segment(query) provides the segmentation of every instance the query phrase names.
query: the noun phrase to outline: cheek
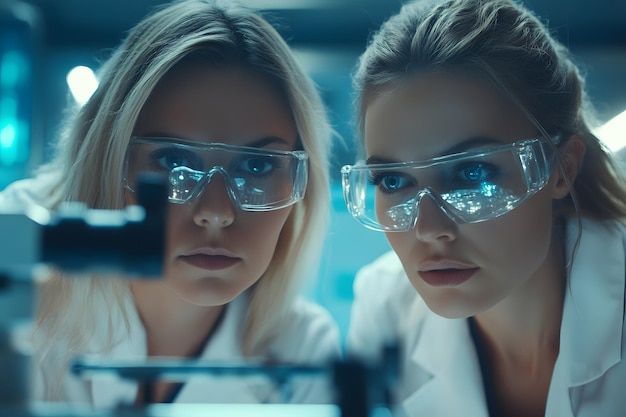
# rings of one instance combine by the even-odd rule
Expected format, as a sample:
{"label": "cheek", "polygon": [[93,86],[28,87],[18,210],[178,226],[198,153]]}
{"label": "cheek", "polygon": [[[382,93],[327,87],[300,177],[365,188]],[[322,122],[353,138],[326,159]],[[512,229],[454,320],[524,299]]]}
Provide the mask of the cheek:
{"label": "cheek", "polygon": [[188,241],[190,236],[191,236],[193,224],[192,217],[191,206],[187,205],[172,204],[170,203],[167,208],[168,208],[166,232],[167,250],[168,252],[174,249],[178,243],[179,244],[184,241],[186,235]]}
{"label": "cheek", "polygon": [[508,269],[507,273],[514,275],[518,272],[523,275],[529,274],[536,270],[546,259],[552,238],[552,201],[549,195],[544,190],[527,201],[511,212],[505,215],[481,224],[470,225],[466,228],[474,230],[471,234],[473,236],[472,243],[481,259],[485,259],[496,268]]}
{"label": "cheek", "polygon": [[252,257],[256,254],[267,259],[268,264],[273,255],[282,231],[292,209],[288,208],[274,211],[258,213],[247,213],[245,224],[241,229],[246,231],[244,235],[240,236],[242,240],[240,244],[249,246]]}
{"label": "cheek", "polygon": [[125,203],[127,206],[130,205],[137,205],[138,203],[137,197],[136,193],[130,191],[126,189],[125,192]]}
{"label": "cheek", "polygon": [[414,229],[406,232],[400,232],[384,233],[391,247],[398,255],[401,260],[404,260],[406,256],[408,256],[414,251],[417,240]]}
{"label": "cheek", "polygon": [[[459,225],[457,238],[453,241],[445,244],[446,248],[441,250],[452,256],[456,256],[479,265],[483,269],[492,271],[494,276],[512,275],[526,276],[538,268],[546,259],[552,239],[552,200],[548,190],[544,189],[511,212],[492,220],[475,224]],[[415,230],[399,233],[386,233],[386,238],[405,265],[416,266],[411,263],[420,257],[419,251],[432,251],[428,243],[420,242],[416,237]]]}
{"label": "cheek", "polygon": [[[184,226],[183,219],[191,217],[188,206],[168,203],[166,205],[167,214],[166,221],[166,252],[168,253],[177,240],[177,234],[182,234],[181,230]],[[138,205],[137,193],[126,190],[125,193],[125,202],[126,206],[133,205]]]}
{"label": "cheek", "polygon": [[279,240],[290,212],[290,208],[275,211],[256,213],[244,213],[237,231],[230,235],[232,243],[238,247],[246,256],[247,260],[245,269],[241,271],[246,280],[250,283],[255,282],[264,275],[274,258],[283,263],[285,255],[281,249],[276,249],[284,246],[284,242],[279,247]]}

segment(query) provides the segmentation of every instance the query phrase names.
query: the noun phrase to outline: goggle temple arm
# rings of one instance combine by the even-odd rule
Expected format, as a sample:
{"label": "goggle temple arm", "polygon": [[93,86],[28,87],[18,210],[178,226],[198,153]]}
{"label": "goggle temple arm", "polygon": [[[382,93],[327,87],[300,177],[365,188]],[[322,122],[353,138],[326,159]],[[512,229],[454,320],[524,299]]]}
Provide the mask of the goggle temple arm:
{"label": "goggle temple arm", "polygon": [[527,181],[528,192],[533,193],[543,188],[547,183],[552,173],[556,156],[550,145],[544,142],[536,142],[519,149],[518,154],[523,171]]}
{"label": "goggle temple arm", "polygon": [[308,157],[304,157],[298,159],[294,181],[294,187],[292,195],[293,199],[297,201],[303,199],[306,191],[308,180]]}

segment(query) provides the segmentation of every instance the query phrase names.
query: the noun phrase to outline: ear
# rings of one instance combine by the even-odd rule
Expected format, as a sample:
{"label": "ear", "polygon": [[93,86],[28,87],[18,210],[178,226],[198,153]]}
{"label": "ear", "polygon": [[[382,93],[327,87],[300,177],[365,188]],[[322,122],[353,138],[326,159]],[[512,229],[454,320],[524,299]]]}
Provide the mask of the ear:
{"label": "ear", "polygon": [[579,135],[571,135],[563,144],[559,146],[559,152],[561,163],[559,167],[557,163],[556,172],[557,178],[552,193],[553,198],[560,199],[568,195],[570,191],[570,187],[573,183],[581,167],[585,152],[586,146],[583,137]]}

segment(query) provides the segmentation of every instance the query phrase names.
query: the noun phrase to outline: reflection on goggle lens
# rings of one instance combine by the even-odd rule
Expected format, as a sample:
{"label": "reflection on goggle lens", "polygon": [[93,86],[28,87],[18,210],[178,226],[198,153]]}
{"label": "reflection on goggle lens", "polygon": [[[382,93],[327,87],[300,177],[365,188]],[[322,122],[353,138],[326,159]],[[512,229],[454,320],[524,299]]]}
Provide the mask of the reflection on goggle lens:
{"label": "reflection on goggle lens", "polygon": [[465,152],[431,159],[427,161],[381,164],[344,166],[342,170],[342,180],[346,205],[353,217],[370,229],[384,231],[406,231],[414,227],[417,220],[421,200],[428,196],[456,223],[475,223],[495,218],[512,210],[544,187],[551,173],[553,158],[551,145],[544,139],[529,139],[491,149]]}
{"label": "reflection on goggle lens", "polygon": [[139,173],[149,172],[167,175],[170,185],[169,202],[186,205],[203,193],[206,187],[216,174],[222,177],[229,197],[239,208],[249,211],[264,211],[280,209],[293,204],[303,198],[307,182],[307,165],[308,157],[305,151],[289,151],[228,145],[219,143],[200,143],[168,138],[132,138],[127,154],[124,178],[124,184],[127,189],[134,191]]}
{"label": "reflection on goggle lens", "polygon": [[452,193],[446,193],[442,195],[442,199],[456,209],[467,214],[470,217],[475,215],[479,219],[482,212],[495,214],[502,210],[507,211],[512,210],[519,197],[514,194],[511,190],[500,188],[494,184],[484,184],[483,190],[459,190]]}

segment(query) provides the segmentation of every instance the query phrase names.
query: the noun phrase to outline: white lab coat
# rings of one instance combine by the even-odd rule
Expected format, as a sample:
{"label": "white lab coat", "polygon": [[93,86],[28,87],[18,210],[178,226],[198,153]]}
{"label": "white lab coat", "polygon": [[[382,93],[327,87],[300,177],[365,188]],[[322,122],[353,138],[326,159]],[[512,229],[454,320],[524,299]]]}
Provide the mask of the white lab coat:
{"label": "white lab coat", "polygon": [[[294,377],[286,399],[276,384],[264,377],[195,377],[186,382],[174,400],[178,403],[254,403],[279,402],[302,403],[335,403],[331,374],[318,376]],[[325,309],[309,301],[299,299],[294,305],[287,325],[280,329],[278,336],[272,341],[262,359],[270,358],[275,363],[327,366],[341,355],[340,337],[337,325]],[[67,350],[60,345],[42,357],[34,356],[34,401],[59,401],[73,403],[85,403],[101,407],[110,408],[122,403],[131,403],[136,399],[138,387],[136,383],[108,375],[99,375],[89,379],[79,378],[70,372],[60,375],[57,366],[66,360]],[[129,293],[124,301],[130,331],[127,336],[124,316],[114,309],[113,328],[116,332],[113,337],[117,342],[109,352],[101,353],[107,342],[108,332],[107,321],[103,319],[96,326],[94,335],[87,346],[85,353],[89,359],[118,361],[125,360],[141,361],[147,358],[146,334]],[[247,360],[240,349],[245,324],[248,305],[248,295],[246,291],[229,304],[220,323],[198,360],[214,363],[240,364]],[[22,210],[29,204],[41,202],[44,194],[48,189],[44,178],[23,180],[12,184],[0,193],[0,211]],[[95,299],[92,306],[103,314],[110,314],[105,300]],[[50,388],[57,385],[62,380],[60,391]]]}
{"label": "white lab coat", "polygon": [[[466,319],[444,319],[429,310],[411,286],[396,255],[388,253],[358,272],[354,285],[355,297],[347,343],[348,354],[375,359],[383,343],[399,341],[402,374],[393,390],[397,415],[440,417],[488,417],[479,364]],[[560,338],[560,348],[549,389],[545,417],[606,417],[626,416],[626,324],[625,317],[626,227],[611,223],[609,227],[598,222],[583,218],[583,233],[566,292]],[[567,229],[568,254],[573,244],[575,230],[572,222]]]}
{"label": "white lab coat", "polygon": [[[283,399],[281,387],[264,376],[246,377],[218,376],[208,377],[193,377],[186,382],[175,399],[175,403],[271,403],[278,402],[301,403],[334,403],[330,375],[323,374],[319,376],[296,377],[291,380],[290,394]],[[281,329],[279,337],[270,344],[266,355],[278,363],[326,366],[340,355],[339,333],[329,314],[319,306],[300,299],[296,304],[289,325]],[[53,351],[36,367],[39,371],[35,400],[53,400],[74,403],[88,403],[99,407],[110,408],[121,403],[132,404],[137,396],[138,385],[132,381],[122,380],[112,375],[94,375],[87,379],[80,378],[68,372],[64,376],[61,393],[50,389],[54,385],[47,383],[48,389],[43,389],[41,381],[58,381],[57,364],[65,359],[66,351],[61,348]],[[89,360],[114,361],[144,361],[147,357],[146,334],[129,295],[126,305],[130,327],[130,337],[125,337],[126,331],[122,316],[114,315],[114,328],[119,330],[114,338],[120,341],[109,353],[100,353],[107,333],[107,326],[104,319],[96,329],[96,333],[85,351],[94,353],[85,355]],[[248,305],[245,292],[227,305],[224,317],[198,359],[207,363],[236,365],[250,360],[243,356],[240,343]]]}
{"label": "white lab coat", "polygon": [[8,185],[5,189],[0,192],[0,212],[18,212],[25,209],[29,204],[42,204],[45,198],[47,193],[51,192],[50,186],[56,174],[51,173],[37,177],[16,181]]}

